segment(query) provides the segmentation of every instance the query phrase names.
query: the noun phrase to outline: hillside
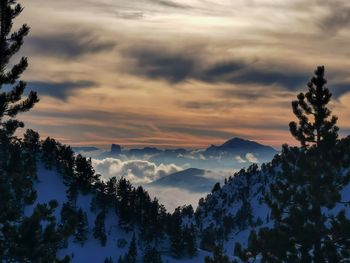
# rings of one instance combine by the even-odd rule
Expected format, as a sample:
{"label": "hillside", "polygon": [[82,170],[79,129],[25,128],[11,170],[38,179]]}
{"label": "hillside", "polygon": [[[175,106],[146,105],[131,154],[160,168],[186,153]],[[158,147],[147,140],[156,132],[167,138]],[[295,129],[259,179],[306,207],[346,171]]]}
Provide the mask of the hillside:
{"label": "hillside", "polygon": [[[118,240],[119,244],[123,240],[128,243],[130,243],[132,236],[130,233],[126,233],[118,224],[119,220],[118,216],[112,211],[106,212],[105,229],[106,229],[107,241],[105,246],[102,246],[100,242],[93,237],[94,223],[99,211],[92,211],[91,206],[94,195],[90,194],[85,195],[79,194],[76,201],[76,210],[82,209],[87,218],[87,233],[86,240],[83,245],[74,242],[74,238],[72,237],[68,239],[67,247],[59,250],[58,255],[62,257],[69,254],[72,258],[72,262],[104,262],[105,258],[110,257],[116,262],[120,256],[123,256],[127,251],[128,246],[122,247],[118,247]],[[43,163],[38,162],[37,181],[34,185],[38,197],[34,205],[41,203],[47,203],[55,199],[58,203],[55,215],[58,221],[61,219],[60,211],[62,210],[63,204],[69,202],[67,195],[68,189],[66,185],[63,182],[62,176],[55,170],[48,170]],[[30,215],[29,209],[27,211],[28,215]]]}
{"label": "hillside", "polygon": [[[308,151],[304,152],[301,148],[295,148],[291,147],[283,151],[281,155],[276,155],[274,159],[270,162],[265,164],[260,168],[256,165],[252,165],[248,169],[240,171],[230,178],[226,184],[206,196],[206,198],[200,200],[195,215],[201,238],[200,245],[201,249],[213,250],[218,246],[222,246],[224,254],[240,262],[239,258],[233,256],[235,253],[234,248],[237,243],[243,247],[247,247],[250,236],[253,230],[257,232],[261,229],[267,228],[272,229],[276,223],[272,216],[272,211],[266,201],[268,197],[271,197],[271,187],[276,184],[280,177],[284,177],[288,172],[285,167],[286,164],[291,165],[298,169],[298,162],[301,160],[307,160],[306,156],[310,154]],[[322,211],[323,215],[328,218],[326,222],[330,225],[334,224],[333,220],[337,217],[344,211],[346,218],[350,218],[349,199],[350,201],[350,185],[349,181],[350,171],[350,136],[339,141],[332,154],[333,158],[330,162],[333,170],[333,174],[337,175],[343,183],[342,184],[339,198],[333,206],[324,207]],[[293,154],[296,159],[293,159]]]}
{"label": "hillside", "polygon": [[[178,208],[174,214],[169,214],[165,209],[156,199],[152,200],[146,191],[141,187],[134,188],[127,180],[112,178],[105,182],[100,180],[100,176],[95,173],[91,165],[91,161],[79,155],[75,155],[71,148],[61,144],[50,138],[40,141],[37,133],[30,130],[25,134],[25,140],[16,145],[9,144],[8,148],[1,148],[1,154],[6,150],[10,166],[6,168],[9,176],[0,181],[1,190],[8,185],[7,191],[1,193],[5,201],[9,204],[18,204],[10,207],[12,212],[8,213],[8,208],[1,206],[2,212],[0,219],[13,227],[12,232],[1,232],[5,235],[0,238],[0,245],[6,241],[10,250],[2,252],[3,258],[17,262],[36,262],[41,258],[46,262],[71,262],[75,263],[88,262],[141,262],[156,262],[154,258],[160,257],[167,262],[195,262],[202,261],[209,253],[198,249],[196,242],[194,215],[192,207]],[[11,160],[15,161],[17,168],[29,171],[21,177],[16,176],[17,171],[13,168]],[[181,257],[173,250],[174,242],[182,242]],[[26,252],[21,251],[21,247],[29,248]],[[17,236],[24,237],[18,241]],[[32,165],[27,167],[27,161]],[[23,163],[16,162],[23,159]],[[19,197],[24,200],[19,202]]]}
{"label": "hillside", "polygon": [[[151,200],[147,193],[140,187],[136,189],[126,181],[111,179],[104,183],[94,173],[89,160],[78,155],[74,156],[70,148],[60,144],[52,139],[48,138],[38,144],[31,140],[23,145],[22,154],[35,150],[37,158],[34,175],[31,180],[36,196],[35,200],[24,205],[24,220],[33,220],[33,215],[39,204],[51,204],[54,199],[57,204],[52,212],[54,220],[47,218],[41,222],[54,222],[56,234],[62,237],[64,242],[55,244],[56,251],[51,251],[59,258],[69,257],[71,262],[117,262],[118,258],[128,256],[135,235],[136,247],[136,262],[144,262],[144,255],[153,245],[165,262],[201,262],[219,245],[224,248],[224,253],[234,259],[234,247],[237,242],[246,248],[251,231],[273,226],[275,222],[271,216],[271,211],[265,200],[271,193],[271,185],[286,172],[283,167],[287,163],[293,162],[292,154],[297,156],[309,153],[297,148],[285,148],[281,155],[276,155],[272,161],[259,167],[255,164],[231,176],[221,188],[217,183],[206,198],[200,200],[195,214],[191,206],[179,208],[171,215],[155,200]],[[346,178],[349,174],[350,160],[350,137],[339,141],[333,152],[332,165],[334,172]],[[336,215],[344,209],[348,218],[350,213],[346,203],[350,198],[350,185],[348,180],[341,192],[341,198],[337,205],[323,210],[326,215]],[[206,171],[198,169],[190,169],[173,175],[175,180],[180,177],[202,177]],[[186,242],[185,235],[189,230],[193,231],[194,255],[186,255]],[[96,229],[101,213],[103,217],[100,232],[96,235]],[[45,224],[41,223],[42,230],[38,233],[46,234]],[[181,244],[185,246],[178,251],[175,244]],[[27,234],[32,235],[37,229],[33,228]],[[34,133],[28,133],[33,138],[38,138]],[[52,241],[40,246],[51,246]],[[80,218],[77,223],[74,218]],[[18,229],[19,233],[24,230]]]}
{"label": "hillside", "polygon": [[[71,262],[99,262],[103,263],[106,258],[111,258],[113,262],[117,262],[119,257],[125,255],[128,251],[129,244],[132,241],[133,231],[127,231],[119,226],[119,217],[112,209],[106,213],[105,223],[106,235],[106,244],[102,246],[100,241],[93,236],[93,230],[98,212],[91,209],[94,197],[93,193],[85,195],[81,194],[77,197],[76,205],[76,209],[82,209],[87,218],[87,233],[86,240],[83,245],[75,242],[73,237],[68,239],[67,247],[61,248],[58,252],[58,256],[62,258],[67,255],[71,256]],[[59,212],[62,208],[63,204],[69,202],[68,198],[66,194],[68,190],[67,186],[63,183],[63,177],[55,170],[46,169],[43,163],[39,161],[38,166],[36,183],[34,185],[38,197],[33,206],[26,207],[25,214],[30,215],[34,206],[40,203],[47,203],[54,199],[58,202],[58,206],[54,215],[59,221],[61,216]],[[199,252],[195,258],[191,259],[190,258],[178,260],[164,253],[163,257],[166,262],[182,262],[186,263],[203,262],[204,258],[209,253]],[[137,262],[143,262],[142,257],[148,244],[138,243],[138,253]],[[168,248],[160,244],[159,248],[166,252]],[[136,234],[139,227],[135,226]]]}

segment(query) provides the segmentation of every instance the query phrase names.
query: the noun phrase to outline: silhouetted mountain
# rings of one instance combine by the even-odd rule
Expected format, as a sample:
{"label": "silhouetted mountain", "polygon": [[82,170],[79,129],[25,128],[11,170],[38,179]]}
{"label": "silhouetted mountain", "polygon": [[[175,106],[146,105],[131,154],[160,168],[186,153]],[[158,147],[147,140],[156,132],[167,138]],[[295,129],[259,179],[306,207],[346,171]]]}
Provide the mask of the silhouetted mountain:
{"label": "silhouetted mountain", "polygon": [[73,151],[78,152],[90,152],[100,150],[100,149],[96,147],[86,146],[87,147],[83,146],[81,147],[72,147]]}
{"label": "silhouetted mountain", "polygon": [[239,138],[236,137],[227,141],[223,144],[219,146],[212,145],[205,150],[204,154],[207,155],[227,154],[234,155],[240,155],[249,153],[258,154],[265,154],[272,155],[272,156],[278,152],[270,146],[263,145],[256,142]]}
{"label": "silhouetted mountain", "polygon": [[178,149],[166,149],[164,150],[164,154],[174,155],[178,156],[179,155],[184,155],[190,151],[185,149],[180,148]]}
{"label": "silhouetted mountain", "polygon": [[[251,163],[257,162],[260,163],[266,162],[272,159],[277,152],[276,150],[269,146],[263,145],[256,142],[239,138],[233,138],[218,146],[213,145],[205,149],[185,149],[181,148],[175,149],[159,149],[155,147],[136,148],[128,149],[124,148],[120,145],[112,143],[110,152],[99,148],[98,152],[95,147],[90,147],[91,149],[87,147],[75,148],[76,152],[80,153],[87,157],[91,157],[95,159],[113,158],[134,159],[147,160],[153,162],[158,165],[163,164],[173,164],[181,166],[187,165],[187,167],[195,167],[208,170],[239,169],[245,167]],[[87,151],[94,149],[94,151]]]}
{"label": "silhouetted mountain", "polygon": [[206,192],[210,191],[212,187],[217,181],[213,179],[205,177],[206,170],[194,168],[190,168],[185,170],[171,174],[167,176],[161,178],[149,184],[149,186],[168,187],[174,187],[188,190],[194,192]]}
{"label": "silhouetted mountain", "polygon": [[134,156],[152,155],[162,153],[163,151],[157,148],[153,147],[146,147],[142,149],[131,149],[124,153],[133,156]]}
{"label": "silhouetted mountain", "polygon": [[122,147],[120,145],[116,144],[112,144],[111,148],[111,152],[110,153],[114,155],[118,155],[121,154],[122,150]]}

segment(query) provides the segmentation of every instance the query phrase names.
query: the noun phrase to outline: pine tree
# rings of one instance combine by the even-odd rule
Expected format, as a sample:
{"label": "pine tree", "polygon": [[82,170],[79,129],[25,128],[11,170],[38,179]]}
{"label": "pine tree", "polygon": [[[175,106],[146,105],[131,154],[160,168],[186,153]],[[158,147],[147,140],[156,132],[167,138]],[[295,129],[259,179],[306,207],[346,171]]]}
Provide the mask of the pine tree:
{"label": "pine tree", "polygon": [[36,179],[37,163],[37,158],[40,148],[39,138],[40,138],[38,133],[33,131],[34,130],[27,130],[25,134],[24,133],[24,137],[21,149],[22,149],[22,159],[24,167],[27,169],[28,173],[34,175],[29,180]]}
{"label": "pine tree", "polygon": [[58,152],[57,146],[57,142],[53,139],[49,137],[45,139],[42,144],[42,156],[41,156],[45,164],[46,168],[51,169],[56,165],[57,159],[57,150]]}
{"label": "pine tree", "polygon": [[116,208],[117,189],[117,185],[118,183],[116,177],[111,177],[106,183],[105,192],[107,204],[108,206]]}
{"label": "pine tree", "polygon": [[24,218],[18,228],[8,228],[7,230],[13,231],[14,239],[14,244],[9,248],[9,252],[5,259],[6,262],[69,262],[69,257],[65,257],[62,261],[57,258],[57,251],[62,248],[62,234],[59,227],[53,214],[58,205],[56,201],[51,201],[48,205],[44,204],[40,204],[35,207],[32,215]]}
{"label": "pine tree", "polygon": [[18,63],[11,60],[21,48],[25,37],[29,32],[29,27],[25,24],[16,31],[12,31],[13,20],[22,13],[23,7],[15,0],[0,0],[0,7],[0,227],[0,262],[47,262],[68,263],[70,259],[66,257],[61,260],[56,257],[57,251],[62,248],[62,236],[61,229],[53,213],[57,206],[57,201],[52,201],[47,204],[39,204],[35,206],[31,215],[25,215],[24,210],[25,206],[32,205],[36,199],[36,193],[33,187],[33,182],[36,177],[36,156],[39,150],[39,134],[29,129],[22,140],[17,138],[14,134],[18,128],[24,127],[24,123],[17,119],[18,114],[29,111],[39,100],[35,92],[30,92],[28,96],[23,96],[26,86],[25,82],[19,80],[28,65],[27,58],[22,57]]}
{"label": "pine tree", "polygon": [[113,263],[113,259],[110,257],[109,257],[105,259],[104,262],[105,263]]}
{"label": "pine tree", "polygon": [[136,240],[135,233],[134,233],[128,250],[127,254],[125,256],[124,262],[132,263],[136,263],[137,255],[137,251]]}
{"label": "pine tree", "polygon": [[24,135],[23,144],[23,145],[27,151],[31,153],[32,155],[36,155],[39,151],[40,147],[40,143],[39,141],[40,137],[38,133],[30,129],[28,129]]}
{"label": "pine tree", "polygon": [[58,171],[62,174],[64,180],[64,184],[68,186],[72,184],[74,181],[74,162],[75,160],[74,153],[71,147],[69,146],[62,145],[58,145],[57,150]]}
{"label": "pine tree", "polygon": [[231,262],[227,256],[223,254],[223,248],[221,247],[216,247],[214,250],[212,258],[208,256],[205,257],[205,263],[231,263]]}
{"label": "pine tree", "polygon": [[68,202],[62,205],[61,214],[60,212],[62,227],[62,233],[63,231],[65,237],[67,237],[73,234],[74,234],[78,224],[78,218],[77,213],[74,207]]}
{"label": "pine tree", "polygon": [[[320,145],[321,142],[334,142],[338,135],[337,133],[339,129],[336,125],[337,119],[336,115],[331,117],[331,112],[327,105],[330,101],[332,95],[327,87],[325,86],[327,82],[324,77],[325,73],[325,69],[324,66],[319,66],[315,71],[315,75],[308,84],[308,92],[304,93],[301,93],[297,96],[298,100],[292,102],[293,111],[299,121],[299,126],[295,121],[289,124],[292,135],[300,142],[303,147],[309,146],[309,143]],[[309,118],[311,115],[311,121]]]}
{"label": "pine tree", "polygon": [[86,212],[85,214],[81,208],[80,208],[77,213],[77,218],[78,222],[77,227],[75,234],[75,242],[79,243],[79,244],[83,245],[87,239],[88,231],[88,222]]}
{"label": "pine tree", "polygon": [[163,238],[163,226],[165,225],[166,211],[165,207],[164,206],[159,204],[159,202],[157,198],[155,198],[147,205],[147,209],[146,209],[144,218],[146,223],[145,226],[149,229],[147,230],[148,234],[148,241],[154,241],[155,245]]}
{"label": "pine tree", "polygon": [[[343,166],[340,160],[344,158],[339,152],[341,144],[337,139],[337,133],[338,129],[335,125],[337,118],[333,117],[328,121],[331,112],[327,107],[331,97],[329,90],[325,87],[324,68],[319,66],[309,85],[308,93],[298,95],[298,101],[293,102],[293,110],[299,121],[300,127],[296,128],[296,123],[291,123],[291,133],[300,141],[302,148],[283,146],[280,158],[282,171],[277,174],[275,180],[270,186],[270,193],[266,195],[266,201],[271,210],[271,216],[275,223],[273,229],[263,228],[257,233],[252,232],[250,236],[248,250],[244,251],[238,244],[235,249],[236,254],[244,261],[259,255],[264,262],[326,262],[330,255],[332,255],[332,262],[337,262],[349,251],[348,247],[349,243],[344,238],[344,234],[341,234],[342,238],[337,238],[337,228],[347,227],[349,220],[341,216],[342,211],[336,217],[330,216],[326,213],[342,201],[340,192],[349,181],[350,174],[343,175],[339,169]],[[310,122],[306,115],[314,116],[314,122]]]}
{"label": "pine tree", "polygon": [[105,227],[105,211],[101,211],[97,216],[95,222],[95,226],[93,230],[93,232],[94,238],[98,239],[101,243],[102,246],[105,246],[106,244],[107,239]]}
{"label": "pine tree", "polygon": [[80,190],[82,190],[83,194],[86,194],[91,188],[92,184],[93,184],[98,180],[98,176],[95,175],[95,172],[92,166],[92,164],[91,159],[87,159],[81,155],[79,154],[78,154],[75,160],[75,175],[77,179],[77,183]]}
{"label": "pine tree", "polygon": [[[20,164],[22,157],[18,141],[14,134],[17,129],[25,125],[16,119],[16,115],[30,110],[38,100],[36,93],[31,92],[28,97],[22,100],[22,95],[26,86],[25,82],[21,81],[17,81],[27,66],[27,58],[22,58],[19,63],[12,66],[11,58],[19,51],[23,43],[23,39],[29,32],[29,26],[23,25],[18,31],[12,32],[13,20],[21,13],[23,8],[14,0],[1,0],[0,5],[0,90],[0,179],[0,225],[6,220],[18,220],[21,215],[23,209],[22,205],[25,200],[33,200],[34,197],[30,180],[27,180],[30,172],[23,169]],[[18,187],[14,189],[14,182]],[[4,88],[11,91],[6,92]],[[28,193],[27,197],[22,195]],[[24,184],[20,187],[21,182]]]}
{"label": "pine tree", "polygon": [[0,91],[5,87],[13,85],[12,89],[7,92],[3,91],[0,95],[0,117],[1,133],[7,137],[11,137],[19,127],[23,127],[24,126],[23,122],[16,120],[17,114],[28,111],[39,101],[36,92],[30,92],[27,98],[22,100],[23,93],[26,87],[26,83],[22,81],[18,81],[21,75],[26,69],[28,65],[27,58],[22,57],[18,63],[13,65],[9,70],[11,59],[20,49],[23,44],[23,39],[29,34],[29,27],[26,25],[22,25],[18,31],[12,32],[13,21],[23,10],[22,6],[15,0],[2,0],[0,3],[0,8],[1,12],[0,17]]}
{"label": "pine tree", "polygon": [[212,251],[215,249],[216,245],[216,240],[217,240],[214,229],[213,229],[210,227],[203,231],[201,240],[200,244],[200,248],[204,250],[211,251]]}
{"label": "pine tree", "polygon": [[170,242],[171,240],[171,251],[173,256],[179,258],[183,256],[184,248],[182,225],[181,210],[178,206],[178,208],[176,208],[172,216],[171,223]]}
{"label": "pine tree", "polygon": [[186,226],[183,231],[183,240],[185,248],[185,253],[191,258],[195,256],[197,250],[196,245],[196,236],[195,229],[193,225],[191,225],[188,227]]}
{"label": "pine tree", "polygon": [[127,230],[131,229],[130,228],[130,224],[132,219],[133,208],[135,207],[131,207],[130,199],[132,191],[132,186],[129,181],[124,178],[122,178],[118,181],[117,186],[117,198],[118,202],[119,222],[120,226]]}
{"label": "pine tree", "polygon": [[143,263],[161,263],[163,262],[160,254],[157,250],[156,248],[150,248],[152,249],[147,249],[143,257]]}
{"label": "pine tree", "polygon": [[219,182],[215,184],[212,190],[212,193],[214,193],[220,190],[221,188],[220,183]]}

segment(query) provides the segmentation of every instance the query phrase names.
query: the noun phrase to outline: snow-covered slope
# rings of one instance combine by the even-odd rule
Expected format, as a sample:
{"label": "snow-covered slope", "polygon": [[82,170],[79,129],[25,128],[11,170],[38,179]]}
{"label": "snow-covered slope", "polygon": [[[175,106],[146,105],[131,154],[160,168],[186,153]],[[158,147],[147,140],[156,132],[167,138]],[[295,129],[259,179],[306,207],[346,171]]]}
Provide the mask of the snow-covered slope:
{"label": "snow-covered slope", "polygon": [[[218,183],[214,185],[212,192],[200,200],[195,215],[191,206],[178,208],[173,214],[169,214],[156,200],[152,200],[142,188],[134,188],[124,178],[117,182],[115,178],[103,183],[92,169],[91,162],[79,155],[73,158],[74,166],[67,162],[72,158],[65,155],[67,148],[58,145],[57,156],[58,164],[47,170],[47,160],[39,161],[37,165],[37,176],[34,186],[37,194],[37,198],[34,204],[25,208],[25,214],[30,216],[35,206],[41,203],[48,203],[52,200],[56,200],[58,205],[54,215],[59,223],[62,215],[61,211],[67,203],[73,204],[75,210],[80,210],[86,216],[87,226],[86,241],[77,243],[76,236],[70,236],[64,246],[59,250],[58,255],[62,258],[67,255],[71,257],[71,263],[96,262],[104,263],[106,258],[111,258],[113,262],[118,262],[119,256],[125,256],[129,249],[134,233],[136,237],[137,262],[143,262],[143,256],[148,247],[155,247],[160,252],[164,263],[181,262],[186,263],[203,262],[206,256],[211,255],[211,251],[217,246],[222,246],[225,253],[233,259],[234,255],[234,245],[238,242],[245,248],[252,229],[258,230],[263,227],[271,227],[275,224],[271,216],[271,211],[266,202],[265,197],[270,194],[270,186],[282,175],[286,172],[284,164],[290,160],[288,155],[276,155],[272,161],[259,167],[255,164],[246,169],[239,172],[228,178],[222,187]],[[186,242],[183,232],[193,227],[196,238],[195,246],[196,254],[191,258],[187,252],[182,256],[174,259],[174,237],[181,236],[181,242]],[[339,147],[336,160],[333,169],[335,174],[344,176],[349,174],[350,158],[348,152],[350,141],[344,140]],[[350,218],[350,213],[346,203],[350,200],[350,184],[346,184],[341,193],[343,202],[330,209],[325,209],[323,213],[333,215],[337,214],[341,209],[346,209],[346,216]],[[94,230],[99,213],[105,208],[105,220],[106,244],[102,245],[100,240],[94,238]],[[76,197],[72,199],[72,186],[78,186]],[[110,202],[111,196],[109,190],[112,190],[112,206],[101,202]],[[85,192],[84,188],[91,179],[92,183]],[[192,170],[195,176],[198,171],[202,174],[201,170]],[[66,179],[71,171],[71,178]],[[180,233],[176,232],[179,225]],[[296,152],[300,151],[295,147]],[[293,161],[289,162],[294,165]]]}
{"label": "snow-covered slope", "polygon": [[249,238],[250,231],[254,228],[273,224],[270,218],[270,210],[263,201],[264,195],[269,189],[269,185],[278,169],[278,165],[271,165],[267,168],[263,170],[258,169],[258,166],[254,165],[246,170],[242,170],[229,179],[225,185],[210,194],[204,199],[200,199],[196,214],[196,220],[201,233],[202,237],[208,233],[212,232],[211,237],[216,244],[222,244],[227,255],[233,256],[233,250],[235,242],[241,242],[244,246]]}
{"label": "snow-covered slope", "polygon": [[[107,238],[107,242],[105,246],[102,246],[99,241],[94,238],[92,233],[93,233],[94,222],[98,213],[91,210],[92,194],[85,195],[79,194],[77,200],[76,205],[77,209],[81,208],[86,213],[88,221],[88,236],[86,241],[83,245],[73,242],[73,238],[70,237],[67,248],[60,250],[59,255],[63,257],[67,255],[72,257],[72,263],[78,263],[89,262],[93,263],[104,262],[105,258],[111,257],[116,263],[120,255],[121,257],[126,253],[128,246],[118,247],[118,241],[123,240],[129,243],[132,237],[132,233],[127,233],[118,227],[118,216],[112,210],[107,213],[105,222]],[[34,205],[41,203],[47,203],[54,199],[58,202],[58,206],[55,212],[55,217],[60,221],[60,213],[63,203],[69,202],[66,193],[68,189],[63,180],[62,176],[55,170],[50,170],[46,168],[42,162],[39,162],[37,167],[37,181],[35,184],[35,189],[37,192],[37,199]],[[32,211],[32,207],[27,207],[26,212],[29,215]]]}
{"label": "snow-covered slope", "polygon": [[[88,194],[84,195],[79,193],[77,198],[76,205],[77,210],[82,209],[87,216],[88,226],[87,240],[82,244],[75,242],[73,237],[70,237],[66,248],[60,249],[58,255],[61,259],[67,255],[71,257],[71,263],[103,263],[106,258],[111,258],[114,262],[118,262],[119,257],[126,254],[133,235],[134,231],[126,231],[119,226],[119,217],[112,208],[106,213],[105,224],[107,239],[105,247],[98,240],[94,238],[93,233],[94,223],[97,216],[98,212],[91,208],[93,194]],[[54,214],[58,222],[61,218],[60,213],[64,203],[67,203],[69,200],[67,196],[68,187],[65,185],[63,177],[56,169],[47,169],[41,160],[37,165],[37,179],[34,185],[37,194],[37,198],[34,204],[26,207],[25,214],[30,215],[37,204],[48,203],[53,200],[58,201],[58,206]],[[159,244],[158,246],[161,250],[163,262],[174,263],[178,262],[187,263],[204,262],[204,257],[212,254],[207,251],[199,250],[194,258],[187,258],[177,259],[172,257],[168,245],[168,239],[166,238],[162,241],[165,245]],[[145,251],[146,245],[139,239],[137,245],[138,252],[137,262],[143,262],[142,258]],[[139,226],[135,225],[135,232],[138,239]]]}
{"label": "snow-covered slope", "polygon": [[[222,245],[226,255],[237,260],[234,256],[234,248],[236,243],[240,243],[243,248],[247,246],[249,236],[252,230],[258,230],[264,227],[270,228],[274,226],[274,221],[271,215],[271,209],[266,203],[266,196],[271,196],[270,185],[276,183],[277,177],[284,176],[285,171],[282,167],[283,162],[289,162],[288,157],[281,155],[276,155],[272,161],[259,167],[255,165],[250,166],[247,170],[242,170],[229,179],[226,184],[221,187],[216,189],[205,198],[200,200],[196,213],[196,220],[202,241],[201,245],[210,249],[211,244],[206,237],[210,237],[211,241],[216,245]],[[340,142],[336,152],[338,155],[334,158],[332,170],[335,175],[339,175],[344,178],[349,176],[350,167],[350,163],[348,143],[348,137]],[[347,218],[350,218],[350,211],[349,207],[350,195],[350,184],[348,181],[345,186],[341,191],[341,196],[340,201],[332,208],[323,207],[322,213],[329,219],[337,215],[340,211],[345,210]],[[319,175],[322,176],[322,170]],[[302,150],[294,148],[298,151]]]}

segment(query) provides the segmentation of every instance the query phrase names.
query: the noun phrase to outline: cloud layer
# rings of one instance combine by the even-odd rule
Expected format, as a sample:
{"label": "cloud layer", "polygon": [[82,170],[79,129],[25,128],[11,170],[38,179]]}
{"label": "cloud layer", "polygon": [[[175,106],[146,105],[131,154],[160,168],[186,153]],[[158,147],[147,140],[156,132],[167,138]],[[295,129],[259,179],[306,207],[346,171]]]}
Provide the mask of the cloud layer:
{"label": "cloud layer", "polygon": [[112,158],[105,158],[107,159],[100,160],[92,159],[92,163],[97,173],[101,174],[103,179],[107,180],[112,177],[116,177],[118,179],[124,177],[134,184],[146,184],[165,176],[176,172],[182,170],[182,168],[174,164],[163,164],[157,165],[154,163],[144,160],[123,160]]}
{"label": "cloud layer", "polygon": [[274,0],[235,1],[163,0],[114,0],[73,0],[23,0],[25,10],[17,23],[28,23],[32,29],[30,36],[26,40],[22,54],[29,57],[30,66],[23,78],[29,82],[29,88],[38,91],[42,101],[35,109],[23,117],[28,127],[38,130],[41,134],[53,136],[68,144],[106,146],[113,142],[129,146],[171,146],[197,148],[220,143],[236,135],[278,147],[283,143],[295,143],[288,131],[288,122],[294,118],[289,104],[306,85],[317,65],[326,65],[329,86],[336,99],[332,104],[344,136],[350,128],[350,87],[349,16],[350,4],[344,0],[325,1],[317,0],[298,0],[294,1]]}

